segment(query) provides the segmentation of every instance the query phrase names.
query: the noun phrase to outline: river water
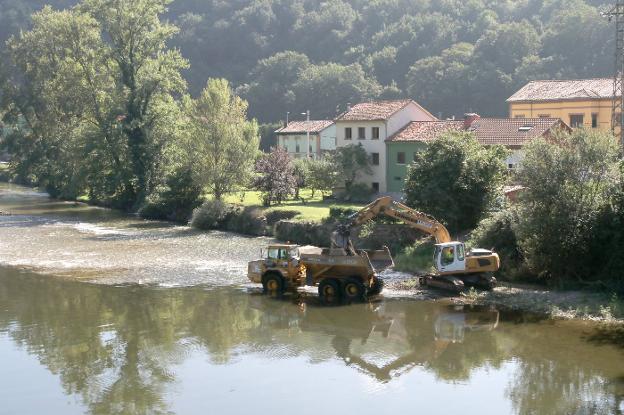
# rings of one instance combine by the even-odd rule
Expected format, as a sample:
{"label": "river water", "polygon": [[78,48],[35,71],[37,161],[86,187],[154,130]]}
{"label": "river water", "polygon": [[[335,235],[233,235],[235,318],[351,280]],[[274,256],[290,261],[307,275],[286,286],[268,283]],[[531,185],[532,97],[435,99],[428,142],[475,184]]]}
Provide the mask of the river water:
{"label": "river water", "polygon": [[323,307],[307,292],[281,299],[267,298],[245,280],[246,261],[255,258],[268,239],[253,239],[225,233],[197,233],[185,227],[144,221],[101,209],[49,200],[46,196],[24,188],[0,184],[0,326],[0,414],[165,414],[329,413],[520,414],[616,414],[624,412],[624,330],[575,321],[553,321],[536,316],[491,308],[454,306],[442,301],[421,301],[390,294],[371,303],[336,307]]}

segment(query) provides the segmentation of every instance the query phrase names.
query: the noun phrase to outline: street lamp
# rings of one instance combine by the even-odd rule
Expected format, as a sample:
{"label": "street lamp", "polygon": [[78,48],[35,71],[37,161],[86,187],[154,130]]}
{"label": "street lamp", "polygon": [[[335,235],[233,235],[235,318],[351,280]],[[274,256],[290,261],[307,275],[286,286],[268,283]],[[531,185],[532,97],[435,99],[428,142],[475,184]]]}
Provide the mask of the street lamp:
{"label": "street lamp", "polygon": [[310,157],[310,135],[309,126],[310,116],[310,112],[308,109],[305,113],[301,113],[301,115],[306,115],[306,120],[307,122],[306,127],[307,139],[306,154],[306,158],[309,159]]}

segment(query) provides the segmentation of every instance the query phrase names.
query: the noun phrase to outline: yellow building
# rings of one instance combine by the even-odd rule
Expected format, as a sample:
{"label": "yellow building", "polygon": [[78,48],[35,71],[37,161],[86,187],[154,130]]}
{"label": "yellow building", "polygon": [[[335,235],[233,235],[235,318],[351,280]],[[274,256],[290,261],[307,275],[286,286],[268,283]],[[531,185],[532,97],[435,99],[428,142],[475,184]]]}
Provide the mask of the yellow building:
{"label": "yellow building", "polygon": [[596,79],[574,80],[547,80],[530,82],[508,99],[510,115],[511,118],[559,118],[573,128],[581,126],[608,131],[611,130],[613,82],[612,78],[600,78]]}

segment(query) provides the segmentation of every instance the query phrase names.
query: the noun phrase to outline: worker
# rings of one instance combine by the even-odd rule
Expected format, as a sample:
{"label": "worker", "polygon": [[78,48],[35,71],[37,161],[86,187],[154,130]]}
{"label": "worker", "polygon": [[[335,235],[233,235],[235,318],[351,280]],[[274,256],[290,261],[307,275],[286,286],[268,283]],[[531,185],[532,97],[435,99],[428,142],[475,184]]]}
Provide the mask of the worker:
{"label": "worker", "polygon": [[448,247],[443,250],[443,261],[445,264],[449,264],[453,263],[455,258],[454,255],[454,248],[452,247]]}

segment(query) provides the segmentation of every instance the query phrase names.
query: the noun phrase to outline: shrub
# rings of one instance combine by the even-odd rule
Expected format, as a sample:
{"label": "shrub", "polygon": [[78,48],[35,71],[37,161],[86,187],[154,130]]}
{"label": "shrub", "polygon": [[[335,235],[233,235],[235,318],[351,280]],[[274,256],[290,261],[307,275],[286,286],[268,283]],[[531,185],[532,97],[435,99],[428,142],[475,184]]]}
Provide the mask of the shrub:
{"label": "shrub", "polygon": [[354,208],[345,207],[337,206],[329,206],[329,219],[340,221],[344,220],[350,216],[358,212],[358,210]]}
{"label": "shrub", "polygon": [[394,269],[401,272],[422,273],[428,273],[433,271],[434,262],[433,264],[434,242],[430,237],[416,242],[412,245],[407,247],[394,258],[395,265]]}
{"label": "shrub", "polygon": [[267,221],[260,210],[254,207],[245,207],[244,209],[236,208],[232,214],[229,217],[225,225],[225,230],[248,235],[262,236],[267,234]]}
{"label": "shrub", "polygon": [[229,218],[234,212],[234,207],[218,200],[210,200],[205,202],[198,208],[193,211],[191,222],[191,226],[196,227],[194,228],[205,230],[220,229],[224,228]]}
{"label": "shrub", "polygon": [[166,185],[150,196],[145,203],[139,210],[139,215],[145,219],[172,220],[178,222],[186,223],[192,215],[194,209],[200,205],[201,187],[195,184],[190,169],[183,168],[175,171],[166,179]]}
{"label": "shrub", "polygon": [[363,183],[355,183],[348,187],[345,191],[341,196],[341,199],[345,201],[357,203],[369,203],[371,200],[374,193],[373,189],[369,186]]}
{"label": "shrub", "polygon": [[535,278],[526,267],[523,256],[520,250],[514,229],[517,225],[518,221],[518,212],[514,209],[507,209],[502,211],[496,212],[481,221],[477,227],[472,233],[470,239],[467,243],[468,247],[491,249],[498,253],[501,261],[501,266],[499,275],[507,279],[511,279],[526,280]]}
{"label": "shrub", "polygon": [[286,221],[280,221],[275,224],[274,231],[275,238],[282,241],[303,245],[313,245],[325,247],[330,245],[331,237],[332,227],[314,222]]}
{"label": "shrub", "polygon": [[270,210],[264,214],[266,218],[268,226],[272,226],[281,220],[287,220],[292,219],[299,215],[299,211],[293,210],[284,210],[279,209],[275,210]]}

